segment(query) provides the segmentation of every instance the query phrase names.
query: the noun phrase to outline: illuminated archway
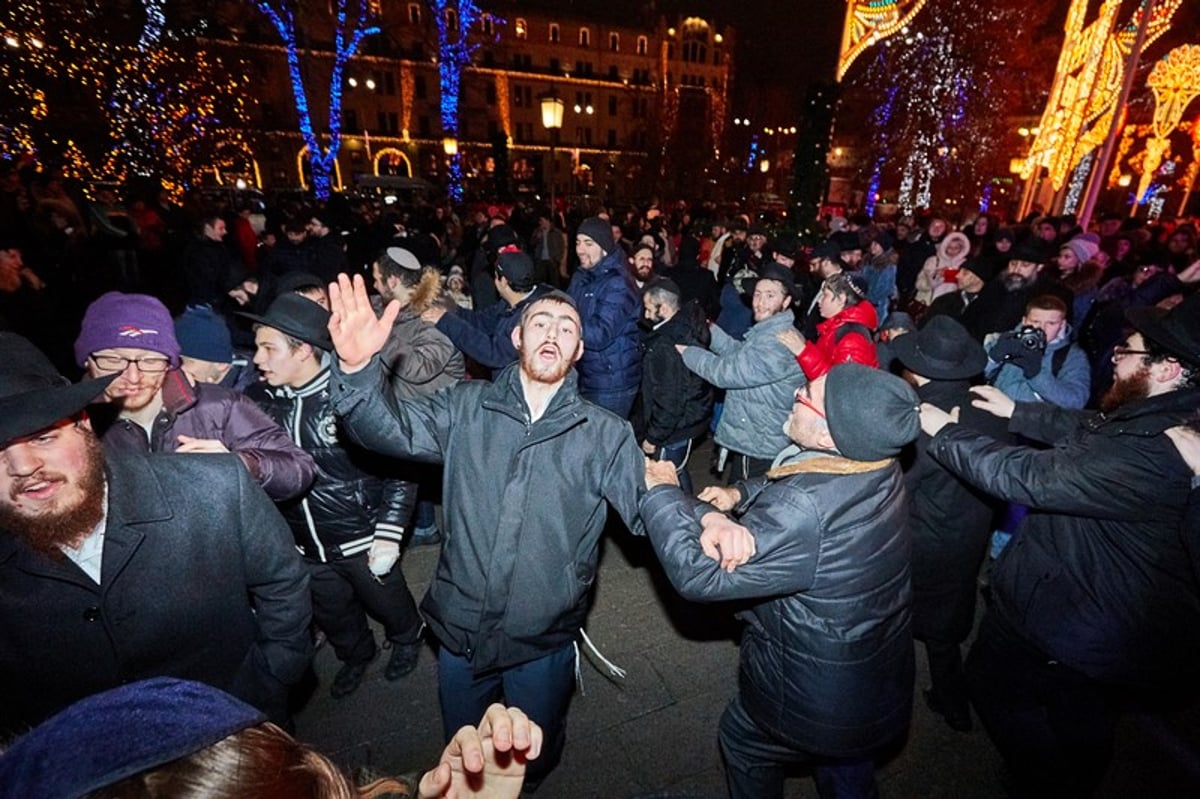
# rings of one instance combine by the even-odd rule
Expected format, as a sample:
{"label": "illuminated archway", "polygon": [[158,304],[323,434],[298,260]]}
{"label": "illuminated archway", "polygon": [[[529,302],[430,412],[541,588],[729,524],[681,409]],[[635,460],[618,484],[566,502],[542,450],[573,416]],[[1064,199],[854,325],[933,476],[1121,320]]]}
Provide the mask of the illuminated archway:
{"label": "illuminated archway", "polygon": [[[297,155],[296,162],[299,181],[302,190],[307,191],[311,188],[304,169],[305,160],[309,155],[309,149],[306,144],[299,151]],[[334,165],[334,180],[335,188],[339,191],[343,191],[343,185],[339,161],[335,158]]]}
{"label": "illuminated archway", "polygon": [[263,185],[260,168],[253,151],[247,142],[238,140],[226,140],[217,144],[214,151],[214,161],[212,169],[217,185],[224,185],[225,181],[222,171],[236,173],[239,178],[243,175],[251,177],[255,188],[261,189]]}
{"label": "illuminated archway", "polygon": [[[405,172],[404,177],[413,177],[412,165],[407,155],[402,151],[396,148],[388,148],[380,149],[375,155],[373,161],[373,171],[376,176],[381,176],[380,168],[381,163],[385,163],[384,159],[387,159],[386,163],[396,166],[402,162]],[[387,175],[394,175],[399,173],[388,172]]]}

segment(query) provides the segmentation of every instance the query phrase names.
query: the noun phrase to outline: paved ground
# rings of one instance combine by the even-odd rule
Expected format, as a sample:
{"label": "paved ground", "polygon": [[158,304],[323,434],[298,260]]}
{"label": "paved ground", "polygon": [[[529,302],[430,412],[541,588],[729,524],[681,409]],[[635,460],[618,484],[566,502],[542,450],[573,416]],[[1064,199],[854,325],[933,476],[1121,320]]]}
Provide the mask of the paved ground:
{"label": "paved ground", "polygon": [[[736,689],[737,627],[726,608],[682,602],[674,593],[645,542],[620,533],[605,540],[594,604],[586,631],[605,656],[627,670],[625,680],[609,681],[595,667],[583,666],[583,689],[572,702],[563,764],[544,782],[538,796],[571,799],[679,797],[715,798],[725,796],[723,774],[716,743],[716,720]],[[359,692],[339,702],[328,697],[328,685],[339,664],[327,646],[316,655],[316,686],[297,718],[297,734],[352,770],[365,765],[385,774],[408,772],[434,764],[441,748],[433,651],[424,652],[417,670],[399,683],[388,683],[382,679],[383,658],[376,660]],[[918,655],[917,699],[909,738],[878,774],[883,799],[1001,799],[1000,762],[981,729],[965,734],[953,732],[919,700],[919,690],[929,684],[923,656]],[[1200,712],[1193,706],[1167,716],[1133,716],[1122,723],[1116,761],[1103,786],[1104,799],[1200,797]],[[437,546],[406,552],[402,565],[415,596],[423,597],[437,556]],[[709,453],[707,445],[693,453],[692,472],[698,487],[713,481],[705,470]],[[787,797],[817,797],[812,781],[801,774],[789,782]]]}

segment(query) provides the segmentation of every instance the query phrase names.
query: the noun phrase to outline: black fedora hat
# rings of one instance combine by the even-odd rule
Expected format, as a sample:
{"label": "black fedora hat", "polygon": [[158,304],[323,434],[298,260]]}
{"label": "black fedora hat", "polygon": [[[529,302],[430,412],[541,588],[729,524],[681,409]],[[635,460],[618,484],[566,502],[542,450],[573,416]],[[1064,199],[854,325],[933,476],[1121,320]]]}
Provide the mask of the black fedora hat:
{"label": "black fedora hat", "polygon": [[44,354],[25,338],[13,333],[0,332],[0,349],[6,356],[0,360],[0,447],[14,439],[34,433],[75,415],[96,399],[118,375],[114,374],[74,384],[61,375]]}
{"label": "black fedora hat", "polygon": [[892,353],[904,366],[917,375],[936,380],[964,380],[980,374],[986,365],[987,357],[984,349],[959,322],[946,315],[936,315],[917,331],[898,336],[889,342]]}
{"label": "black fedora hat", "polygon": [[314,301],[295,293],[289,293],[278,296],[268,308],[265,314],[261,315],[238,311],[238,315],[280,331],[294,338],[326,351],[333,351],[333,345],[327,329],[331,314]]}
{"label": "black fedora hat", "polygon": [[1200,367],[1200,294],[1194,294],[1169,311],[1154,306],[1128,309],[1125,316],[1138,332],[1169,352],[1173,356],[1193,367]]}

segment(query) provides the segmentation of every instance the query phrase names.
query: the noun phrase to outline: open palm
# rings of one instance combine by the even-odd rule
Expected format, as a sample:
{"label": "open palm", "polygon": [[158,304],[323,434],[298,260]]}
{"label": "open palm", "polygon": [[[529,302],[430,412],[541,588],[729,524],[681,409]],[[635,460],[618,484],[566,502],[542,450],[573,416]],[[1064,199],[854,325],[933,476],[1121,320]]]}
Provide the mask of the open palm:
{"label": "open palm", "polygon": [[331,314],[328,329],[343,371],[348,373],[360,370],[385,344],[400,310],[399,302],[391,301],[381,317],[377,317],[368,297],[364,281],[361,275],[355,275],[352,280],[346,273],[338,275],[337,282],[329,284],[329,297]]}

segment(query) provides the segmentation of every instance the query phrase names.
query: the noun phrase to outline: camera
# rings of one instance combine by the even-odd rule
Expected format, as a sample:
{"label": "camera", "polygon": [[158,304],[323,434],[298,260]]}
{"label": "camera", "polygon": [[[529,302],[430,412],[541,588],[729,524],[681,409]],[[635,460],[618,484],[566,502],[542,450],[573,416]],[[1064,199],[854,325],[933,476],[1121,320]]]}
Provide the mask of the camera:
{"label": "camera", "polygon": [[1025,325],[1016,332],[1015,338],[1021,347],[1029,350],[1044,351],[1047,345],[1047,341],[1044,331],[1039,328],[1028,325]]}

